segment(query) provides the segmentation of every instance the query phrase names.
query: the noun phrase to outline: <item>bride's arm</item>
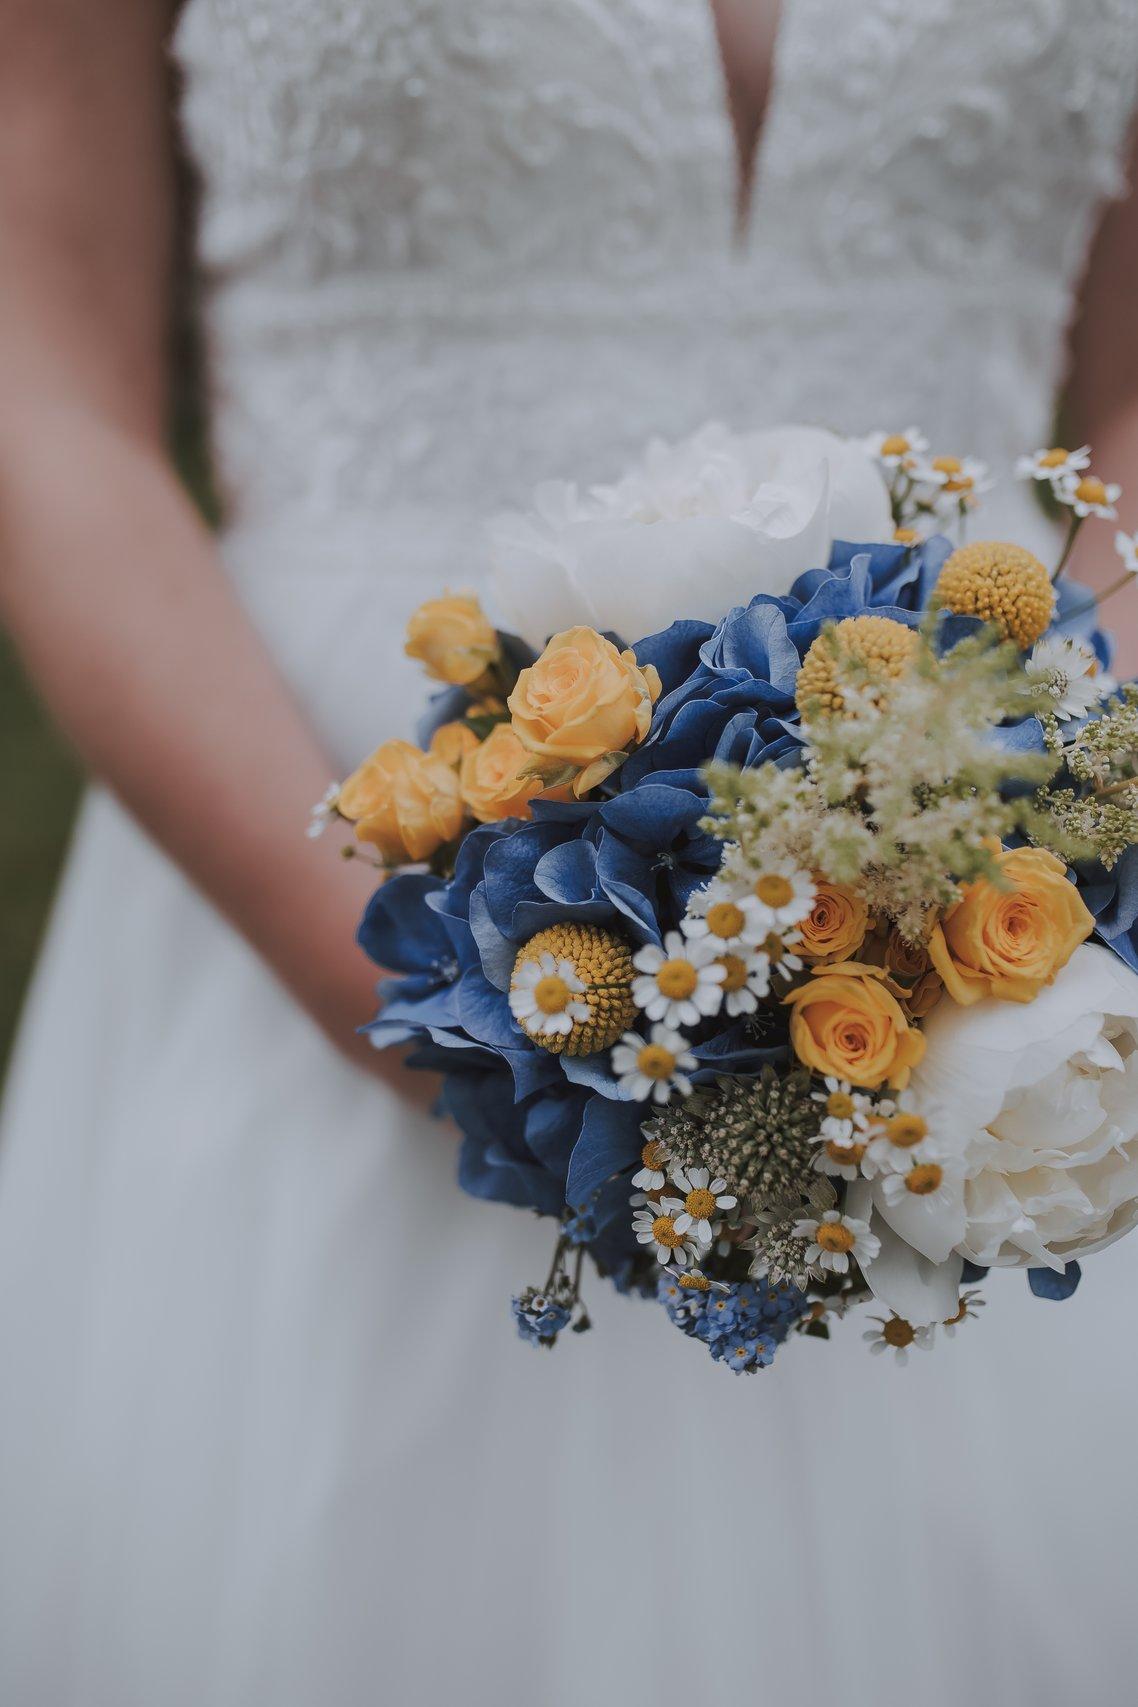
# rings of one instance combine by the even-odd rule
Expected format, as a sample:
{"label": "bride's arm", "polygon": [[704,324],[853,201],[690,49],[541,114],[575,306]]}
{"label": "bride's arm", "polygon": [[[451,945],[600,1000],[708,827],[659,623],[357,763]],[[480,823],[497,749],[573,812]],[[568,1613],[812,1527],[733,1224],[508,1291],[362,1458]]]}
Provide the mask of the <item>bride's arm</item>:
{"label": "bride's arm", "polygon": [[[1124,569],[1113,548],[1116,531],[1138,529],[1138,126],[1129,171],[1131,194],[1108,211],[1096,240],[1079,307],[1072,352],[1071,414],[1076,442],[1089,441],[1093,446],[1095,472],[1123,486],[1118,524],[1102,522],[1083,528],[1073,566],[1076,577],[1100,591],[1119,579]],[[1138,671],[1138,584],[1113,596],[1104,608],[1103,621],[1118,639],[1117,673],[1128,676]]]}
{"label": "bride's arm", "polygon": [[353,944],[354,926],[367,889],[367,871],[304,838],[307,809],[326,787],[332,768],[228,587],[212,543],[166,461],[164,443],[171,197],[162,6],[151,0],[0,0],[0,611],[48,705],[85,759],[245,935],[335,1040],[373,1065],[381,1059],[353,1039],[353,1028],[371,1012],[374,974]]}

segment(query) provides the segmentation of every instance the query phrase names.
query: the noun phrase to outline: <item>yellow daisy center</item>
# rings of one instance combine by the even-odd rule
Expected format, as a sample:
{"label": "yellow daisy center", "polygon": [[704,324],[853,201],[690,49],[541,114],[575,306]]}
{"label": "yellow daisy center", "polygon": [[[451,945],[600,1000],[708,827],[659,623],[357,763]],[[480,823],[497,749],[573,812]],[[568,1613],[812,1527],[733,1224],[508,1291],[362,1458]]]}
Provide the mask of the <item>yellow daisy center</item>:
{"label": "yellow daisy center", "polygon": [[1107,501],[1107,492],[1104,483],[1095,476],[1084,476],[1079,482],[1075,490],[1075,496],[1081,501],[1090,505],[1105,505]]}
{"label": "yellow daisy center", "polygon": [[904,435],[892,434],[885,437],[880,448],[880,455],[884,457],[897,457],[905,455],[911,448],[910,442]]}
{"label": "yellow daisy center", "polygon": [[554,974],[542,977],[534,987],[534,1000],[539,1010],[546,1016],[564,1012],[572,1000],[572,994],[567,983],[560,975]]}
{"label": "yellow daisy center", "polygon": [[721,957],[718,963],[726,972],[720,988],[726,993],[734,993],[743,989],[747,982],[747,970],[746,963],[740,956],[728,954]]}
{"label": "yellow daisy center", "polygon": [[826,1223],[820,1224],[815,1235],[815,1241],[822,1250],[832,1253],[847,1253],[852,1250],[856,1242],[854,1233],[841,1222]]}
{"label": "yellow daisy center", "polygon": [[779,964],[786,955],[786,947],[783,941],[777,934],[772,932],[766,938],[763,945],[763,951],[773,965]]}
{"label": "yellow daisy center", "polygon": [[943,1180],[943,1169],[936,1163],[915,1164],[905,1177],[905,1184],[908,1191],[918,1196],[928,1195],[938,1190]]}
{"label": "yellow daisy center", "polygon": [[961,460],[957,457],[949,455],[942,455],[932,459],[931,466],[934,471],[950,476],[958,475],[962,472],[963,466]]}
{"label": "yellow daisy center", "polygon": [[905,1349],[912,1345],[916,1337],[914,1328],[906,1319],[894,1317],[883,1325],[882,1337],[889,1346],[898,1349]]}
{"label": "yellow daisy center", "polygon": [[682,1244],[684,1238],[676,1230],[674,1218],[669,1215],[662,1215],[655,1218],[652,1224],[652,1236],[657,1244],[670,1249],[676,1248]]}
{"label": "yellow daisy center", "polygon": [[702,1292],[710,1291],[711,1283],[704,1274],[685,1272],[679,1278],[678,1284],[684,1289]]}
{"label": "yellow daisy center", "polygon": [[842,1144],[834,1140],[828,1140],[825,1146],[826,1153],[830,1159],[836,1163],[844,1163],[859,1166],[865,1154],[866,1144]]}
{"label": "yellow daisy center", "polygon": [[695,1220],[700,1221],[710,1219],[714,1214],[717,1208],[716,1201],[711,1192],[705,1189],[695,1189],[688,1193],[685,1200],[685,1207],[687,1211]]}
{"label": "yellow daisy center", "polygon": [[1018,545],[1000,542],[982,541],[958,548],[948,559],[938,579],[936,594],[947,609],[957,614],[976,616],[995,625],[1005,637],[1013,640],[1020,649],[1027,649],[1046,631],[1053,614],[1056,597],[1047,571],[1038,558]]}
{"label": "yellow daisy center", "polygon": [[893,536],[894,542],[909,547],[917,546],[921,541],[921,534],[915,529],[903,526],[899,526],[895,528]]}
{"label": "yellow daisy center", "polygon": [[1044,468],[1054,468],[1063,466],[1068,460],[1069,453],[1065,448],[1055,447],[1042,454],[1039,458],[1039,465]]}
{"label": "yellow daisy center", "polygon": [[646,1142],[642,1148],[641,1155],[641,1161],[645,1166],[654,1170],[659,1170],[663,1165],[666,1159],[666,1153],[663,1145],[657,1140],[653,1139]]}
{"label": "yellow daisy center", "polygon": [[849,1093],[838,1091],[829,1094],[825,1105],[828,1116],[839,1119],[851,1119],[855,1112],[855,1105],[852,1097]]}
{"label": "yellow daisy center", "polygon": [[739,906],[732,902],[717,902],[707,909],[706,920],[709,932],[713,935],[725,940],[734,938],[743,930],[745,923],[745,916]]}
{"label": "yellow daisy center", "polygon": [[679,1000],[689,997],[697,987],[698,975],[695,969],[688,961],[679,958],[663,962],[656,974],[656,982],[661,993],[670,999]]}
{"label": "yellow daisy center", "polygon": [[908,1113],[902,1113],[892,1117],[886,1124],[885,1133],[890,1142],[899,1148],[912,1148],[928,1135],[928,1123],[919,1115]]}
{"label": "yellow daisy center", "polygon": [[663,1046],[649,1043],[638,1052],[637,1067],[639,1072],[649,1079],[660,1081],[670,1078],[675,1068],[676,1060],[672,1052]]}
{"label": "yellow daisy center", "polygon": [[754,886],[754,894],[764,905],[774,908],[785,907],[794,897],[794,886],[782,873],[765,873],[758,878]]}

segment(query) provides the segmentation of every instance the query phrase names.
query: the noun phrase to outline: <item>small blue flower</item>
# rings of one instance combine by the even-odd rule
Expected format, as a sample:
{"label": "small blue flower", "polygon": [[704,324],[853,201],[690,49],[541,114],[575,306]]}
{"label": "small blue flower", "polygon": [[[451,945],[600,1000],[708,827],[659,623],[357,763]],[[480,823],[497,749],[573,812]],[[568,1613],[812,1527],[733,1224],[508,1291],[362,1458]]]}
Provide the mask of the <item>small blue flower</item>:
{"label": "small blue flower", "polygon": [[512,1299],[511,1304],[520,1337],[529,1343],[548,1347],[554,1344],[558,1336],[570,1323],[572,1309],[565,1303],[531,1287]]}
{"label": "small blue flower", "polygon": [[584,1246],[592,1244],[598,1236],[599,1230],[597,1218],[592,1207],[580,1207],[568,1212],[562,1222],[562,1232],[573,1246]]}

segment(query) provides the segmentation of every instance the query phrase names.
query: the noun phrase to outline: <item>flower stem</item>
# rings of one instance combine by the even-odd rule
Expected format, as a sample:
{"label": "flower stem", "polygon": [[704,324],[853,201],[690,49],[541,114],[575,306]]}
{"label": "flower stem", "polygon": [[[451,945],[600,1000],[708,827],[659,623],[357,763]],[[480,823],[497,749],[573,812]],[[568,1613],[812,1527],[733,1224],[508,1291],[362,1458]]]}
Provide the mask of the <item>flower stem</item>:
{"label": "flower stem", "polygon": [[1094,596],[1063,616],[1060,620],[1059,626],[1064,626],[1093,610],[1130,583],[1134,578],[1129,571],[1099,594]]}
{"label": "flower stem", "polygon": [[1072,513],[1071,520],[1066,539],[1059,561],[1051,577],[1052,585],[1056,584],[1060,578],[1069,560],[1075,541],[1082,526],[1084,518]]}

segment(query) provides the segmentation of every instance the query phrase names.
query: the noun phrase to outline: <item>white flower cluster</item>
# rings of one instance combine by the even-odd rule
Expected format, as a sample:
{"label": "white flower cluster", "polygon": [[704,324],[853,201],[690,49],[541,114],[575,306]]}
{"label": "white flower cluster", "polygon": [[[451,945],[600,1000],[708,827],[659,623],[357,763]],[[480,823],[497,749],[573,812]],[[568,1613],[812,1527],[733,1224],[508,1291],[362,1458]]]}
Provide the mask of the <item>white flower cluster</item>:
{"label": "white flower cluster", "polygon": [[692,897],[679,932],[668,932],[661,945],[648,944],[634,956],[633,1002],[652,1025],[647,1037],[629,1030],[612,1050],[611,1065],[625,1095],[633,1100],[666,1104],[674,1094],[689,1095],[696,1063],[684,1032],[723,1012],[732,1019],[753,1014],[768,995],[774,978],[788,979],[803,963],[793,951],[793,936],[814,905],[815,887],[810,874],[783,860],[760,872],[737,876],[722,873]]}
{"label": "white flower cluster", "polygon": [[1090,471],[1091,449],[1086,444],[1073,451],[1060,447],[1043,448],[1020,458],[1015,466],[1018,478],[1046,482],[1059,505],[1070,509],[1079,521],[1093,516],[1103,519],[1116,519],[1121,487],[1115,483],[1105,482]]}
{"label": "white flower cluster", "polygon": [[722,1178],[712,1179],[708,1168],[673,1168],[666,1177],[663,1171],[647,1164],[633,1178],[633,1184],[643,1188],[630,1200],[634,1208],[633,1229],[638,1244],[652,1247],[661,1266],[672,1263],[681,1268],[700,1265],[722,1230],[722,1217],[736,1207],[737,1201]]}
{"label": "white flower cluster", "polygon": [[941,521],[968,513],[995,483],[986,464],[974,457],[931,453],[927,436],[915,425],[902,432],[875,432],[862,442],[865,450],[880,466],[889,490],[899,538],[913,544],[920,535],[914,526],[924,518]]}

